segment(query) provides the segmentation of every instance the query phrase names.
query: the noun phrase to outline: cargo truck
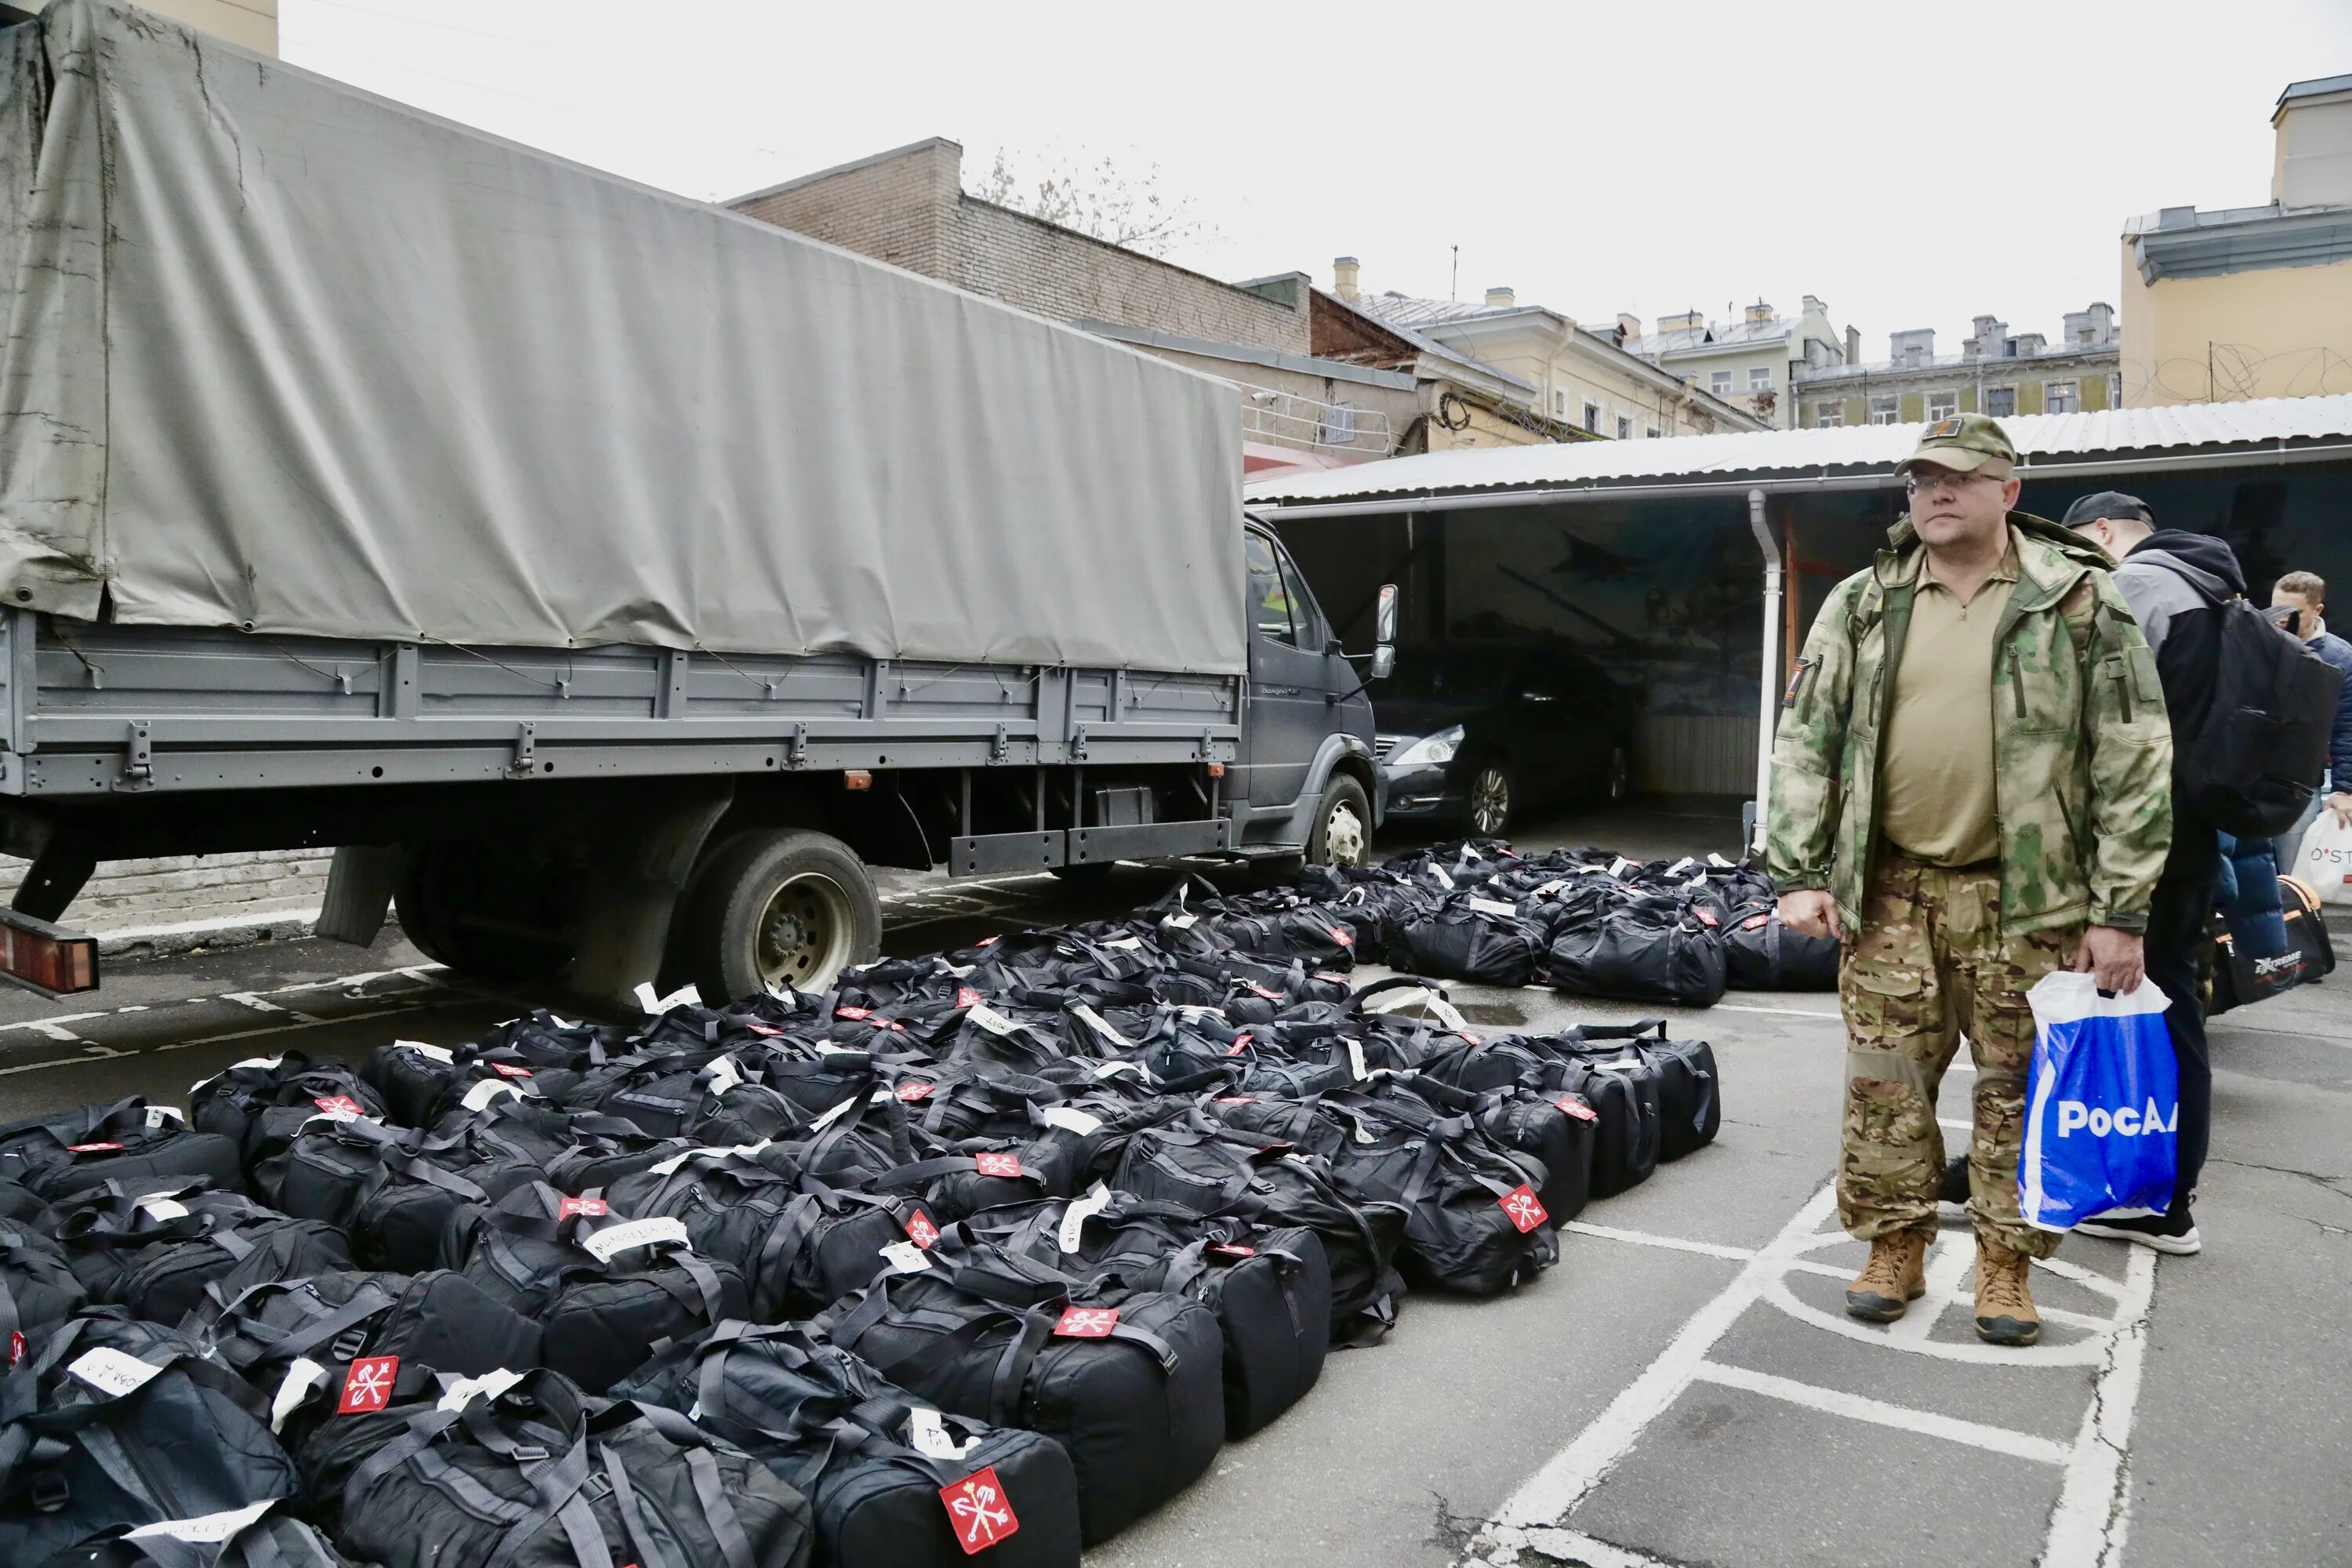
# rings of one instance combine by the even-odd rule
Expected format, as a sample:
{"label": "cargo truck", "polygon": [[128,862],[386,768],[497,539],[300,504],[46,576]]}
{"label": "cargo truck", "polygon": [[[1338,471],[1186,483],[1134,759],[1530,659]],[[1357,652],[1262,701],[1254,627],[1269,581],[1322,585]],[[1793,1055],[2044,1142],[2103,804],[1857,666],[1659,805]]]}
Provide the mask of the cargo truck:
{"label": "cargo truck", "polygon": [[371,942],[393,906],[415,945],[463,973],[619,1001],[643,981],[732,996],[780,983],[812,986],[877,951],[881,917],[869,865],[1077,875],[1117,860],[1204,854],[1360,859],[1381,811],[1365,681],[1387,670],[1394,591],[1385,590],[1378,647],[1348,656],[1278,542],[1240,510],[1239,419],[1227,384],[783,230],[477,132],[107,0],[66,0],[0,33],[0,263],[9,331],[0,349],[0,848],[34,862],[1,926],[10,976],[58,994],[96,984],[95,948],[61,923],[100,860],[333,845],[320,934]]}

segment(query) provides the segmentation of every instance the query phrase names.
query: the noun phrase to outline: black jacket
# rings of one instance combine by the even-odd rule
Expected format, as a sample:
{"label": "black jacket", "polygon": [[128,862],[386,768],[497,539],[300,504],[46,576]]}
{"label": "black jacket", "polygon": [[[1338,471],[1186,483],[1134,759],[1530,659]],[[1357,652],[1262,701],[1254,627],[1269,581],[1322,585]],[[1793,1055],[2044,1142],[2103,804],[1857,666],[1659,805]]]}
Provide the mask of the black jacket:
{"label": "black jacket", "polygon": [[2134,548],[2113,575],[2153,650],[2177,746],[2198,731],[2210,709],[2216,682],[2221,639],[2221,602],[2246,592],[2242,570],[2229,544],[2217,537],[2183,531],[2160,530]]}

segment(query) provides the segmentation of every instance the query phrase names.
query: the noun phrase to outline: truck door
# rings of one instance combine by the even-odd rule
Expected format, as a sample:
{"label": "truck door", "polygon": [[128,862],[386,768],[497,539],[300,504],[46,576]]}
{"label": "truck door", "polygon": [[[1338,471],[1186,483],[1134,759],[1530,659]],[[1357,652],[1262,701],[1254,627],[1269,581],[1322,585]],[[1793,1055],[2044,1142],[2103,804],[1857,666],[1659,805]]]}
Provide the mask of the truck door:
{"label": "truck door", "polygon": [[1268,536],[1252,529],[1245,533],[1251,693],[1243,742],[1245,799],[1252,807],[1265,811],[1291,805],[1305,788],[1315,756],[1333,723],[1322,632],[1302,579]]}

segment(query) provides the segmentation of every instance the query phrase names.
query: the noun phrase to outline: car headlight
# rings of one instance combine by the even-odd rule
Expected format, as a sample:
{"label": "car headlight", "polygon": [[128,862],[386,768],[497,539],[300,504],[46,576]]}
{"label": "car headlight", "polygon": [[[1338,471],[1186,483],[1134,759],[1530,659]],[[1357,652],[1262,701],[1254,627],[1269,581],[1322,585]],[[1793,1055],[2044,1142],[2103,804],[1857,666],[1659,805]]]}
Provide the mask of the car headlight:
{"label": "car headlight", "polygon": [[1464,736],[1464,727],[1455,725],[1422,738],[1391,759],[1390,766],[1398,769],[1444,764],[1452,761],[1456,754]]}

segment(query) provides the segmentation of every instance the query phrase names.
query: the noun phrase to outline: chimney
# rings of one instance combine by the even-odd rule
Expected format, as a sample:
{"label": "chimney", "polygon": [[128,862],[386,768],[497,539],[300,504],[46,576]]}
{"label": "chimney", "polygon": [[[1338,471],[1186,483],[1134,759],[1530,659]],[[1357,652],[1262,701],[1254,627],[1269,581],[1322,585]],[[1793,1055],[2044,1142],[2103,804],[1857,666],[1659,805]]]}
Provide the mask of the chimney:
{"label": "chimney", "polygon": [[2341,76],[2292,83],[2283,91],[2273,111],[2274,152],[2272,201],[2286,208],[2352,205],[2352,80]]}
{"label": "chimney", "polygon": [[1642,319],[1633,313],[1620,311],[1616,318],[1620,343],[1642,335]]}
{"label": "chimney", "polygon": [[1807,294],[1802,297],[1801,310],[1805,315],[1826,315],[1826,304],[1815,296]]}
{"label": "chimney", "polygon": [[1485,302],[1488,308],[1507,308],[1515,306],[1515,291],[1512,287],[1490,287],[1486,290]]}
{"label": "chimney", "polygon": [[1756,326],[1769,324],[1776,315],[1772,306],[1759,300],[1757,303],[1747,306],[1745,311],[1745,321],[1748,325]]}
{"label": "chimney", "polygon": [[1851,365],[1859,365],[1862,362],[1861,335],[1857,328],[1850,325],[1844,330],[1844,350],[1845,363]]}
{"label": "chimney", "polygon": [[1660,317],[1658,323],[1661,332],[1686,332],[1696,335],[1704,331],[1705,321],[1701,313],[1695,310],[1687,310],[1676,315]]}
{"label": "chimney", "polygon": [[1931,361],[1934,354],[1934,329],[1914,329],[1895,332],[1890,335],[1890,358],[1895,365],[1916,368]]}
{"label": "chimney", "polygon": [[1998,318],[1989,315],[1979,315],[1972,318],[1973,334],[1963,343],[1963,353],[1971,358],[2002,358],[2007,331],[2006,324]]}
{"label": "chimney", "polygon": [[1358,259],[1350,255],[1336,258],[1333,264],[1334,293],[1339,300],[1350,304],[1356,303],[1360,297],[1360,265]]}

